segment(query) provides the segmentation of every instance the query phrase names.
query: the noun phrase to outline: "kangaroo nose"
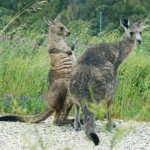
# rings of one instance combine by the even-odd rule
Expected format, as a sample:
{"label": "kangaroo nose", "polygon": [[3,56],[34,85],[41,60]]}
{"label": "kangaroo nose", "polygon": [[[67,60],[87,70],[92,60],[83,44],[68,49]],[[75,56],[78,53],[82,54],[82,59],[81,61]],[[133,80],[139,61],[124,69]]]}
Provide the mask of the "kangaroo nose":
{"label": "kangaroo nose", "polygon": [[67,36],[69,36],[71,33],[72,32],[67,32]]}
{"label": "kangaroo nose", "polygon": [[70,51],[66,52],[68,55],[72,55],[72,53],[73,52]]}
{"label": "kangaroo nose", "polygon": [[138,44],[142,44],[142,40],[139,40],[138,38],[137,42]]}

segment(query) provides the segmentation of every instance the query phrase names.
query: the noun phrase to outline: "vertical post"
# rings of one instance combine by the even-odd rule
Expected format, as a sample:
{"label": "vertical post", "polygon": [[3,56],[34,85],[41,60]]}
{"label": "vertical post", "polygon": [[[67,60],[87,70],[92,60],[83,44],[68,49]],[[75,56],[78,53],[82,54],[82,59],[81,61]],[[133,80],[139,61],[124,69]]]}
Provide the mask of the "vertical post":
{"label": "vertical post", "polygon": [[102,32],[102,12],[100,12],[100,32]]}

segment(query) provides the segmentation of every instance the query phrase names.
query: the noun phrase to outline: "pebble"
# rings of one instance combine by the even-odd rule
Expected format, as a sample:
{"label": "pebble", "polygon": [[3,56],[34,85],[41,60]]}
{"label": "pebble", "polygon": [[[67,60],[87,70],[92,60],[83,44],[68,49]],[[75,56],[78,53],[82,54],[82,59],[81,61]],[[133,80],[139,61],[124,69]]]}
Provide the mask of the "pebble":
{"label": "pebble", "polygon": [[100,145],[96,146],[87,138],[83,130],[77,131],[70,125],[62,126],[60,127],[53,125],[52,120],[53,122],[53,117],[50,117],[44,121],[37,124],[22,123],[16,122],[0,122],[0,150],[150,150],[150,122],[123,121],[125,120],[114,120],[115,124],[116,124],[116,128],[111,132],[106,131],[105,128],[106,121],[102,121],[96,120],[96,132],[100,139]]}

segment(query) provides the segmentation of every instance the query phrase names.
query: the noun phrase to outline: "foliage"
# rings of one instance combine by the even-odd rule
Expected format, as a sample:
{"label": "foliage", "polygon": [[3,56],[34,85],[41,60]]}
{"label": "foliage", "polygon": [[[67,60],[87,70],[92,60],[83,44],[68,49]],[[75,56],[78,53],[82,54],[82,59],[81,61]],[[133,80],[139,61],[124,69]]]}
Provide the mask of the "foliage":
{"label": "foliage", "polygon": [[[149,70],[150,64],[149,53],[148,55],[142,52],[135,52],[130,55],[130,57],[123,63],[118,72],[118,81],[114,103],[114,116],[117,117],[117,112],[121,113],[120,114],[119,117],[122,116],[120,117],[128,119],[131,117],[132,119],[136,118],[136,119],[140,118],[149,120],[150,116],[150,96],[149,98],[150,92],[150,74]],[[130,116],[127,115],[130,113]]]}
{"label": "foliage", "polygon": [[133,122],[129,122],[129,123],[121,127],[116,128],[114,133],[113,134],[110,146],[110,150],[113,150],[114,147],[117,142],[119,141],[129,133],[133,128],[130,123],[131,123]]}
{"label": "foliage", "polygon": [[[0,87],[1,91],[0,96],[1,97],[0,104],[0,111],[7,111],[12,110],[9,112],[18,112],[18,110],[22,109],[27,113],[28,111],[23,109],[26,108],[32,112],[38,112],[44,105],[44,94],[46,90],[47,85],[48,63],[45,47],[45,44],[41,45],[43,46],[38,46],[38,42],[37,44],[36,39],[37,38],[31,39],[28,37],[21,38],[18,34],[12,37],[9,35],[1,35],[0,40],[1,47],[0,56],[0,71],[1,69],[0,76]],[[33,84],[34,86],[36,88],[33,88]],[[16,84],[13,83],[15,82]],[[13,107],[8,107],[11,106]]]}
{"label": "foliage", "polygon": [[[87,21],[91,23],[91,35],[96,35],[100,32],[99,31],[100,12],[102,12],[102,24],[103,30],[108,24],[113,23],[115,29],[118,24],[118,21],[121,15],[122,16],[128,16],[132,18],[144,18],[148,16],[150,12],[150,1],[148,0],[142,0],[144,1],[136,0],[131,0],[133,1],[125,0],[121,1],[117,0],[98,0],[100,1],[92,0],[71,0],[73,1],[65,0],[45,0],[45,2],[47,2],[42,4],[43,0],[25,0],[27,1],[21,0],[12,0],[8,1],[4,0],[1,0],[0,7],[6,8],[11,10],[12,11],[16,14],[23,11],[25,9],[27,9],[31,11],[27,13],[22,14],[20,19],[22,20],[28,16],[34,16],[36,11],[38,10],[37,17],[30,17],[30,22],[26,23],[30,26],[33,22],[34,25],[35,19],[35,18],[40,19],[45,16],[49,17],[53,19],[56,15],[61,14],[65,23],[67,23],[71,21],[81,19],[85,21]],[[43,5],[35,5],[39,3]]]}

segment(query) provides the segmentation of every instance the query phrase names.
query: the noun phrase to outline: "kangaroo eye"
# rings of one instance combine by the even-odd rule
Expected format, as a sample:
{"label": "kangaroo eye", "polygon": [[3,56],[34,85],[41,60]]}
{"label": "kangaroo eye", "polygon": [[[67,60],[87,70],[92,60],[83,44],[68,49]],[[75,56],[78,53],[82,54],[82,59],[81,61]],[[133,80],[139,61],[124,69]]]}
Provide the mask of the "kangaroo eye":
{"label": "kangaroo eye", "polygon": [[60,27],[60,30],[63,30],[64,28],[65,27]]}
{"label": "kangaroo eye", "polygon": [[133,36],[134,32],[130,32],[130,35]]}

